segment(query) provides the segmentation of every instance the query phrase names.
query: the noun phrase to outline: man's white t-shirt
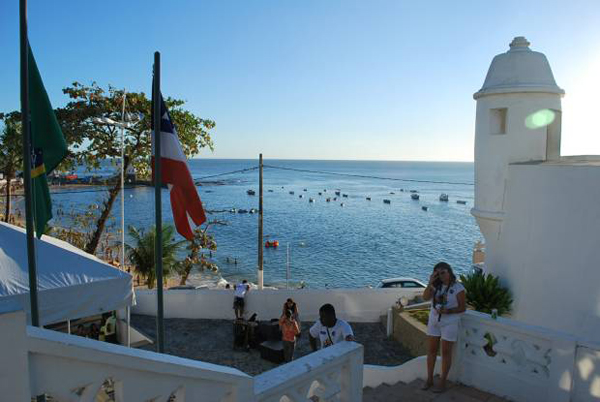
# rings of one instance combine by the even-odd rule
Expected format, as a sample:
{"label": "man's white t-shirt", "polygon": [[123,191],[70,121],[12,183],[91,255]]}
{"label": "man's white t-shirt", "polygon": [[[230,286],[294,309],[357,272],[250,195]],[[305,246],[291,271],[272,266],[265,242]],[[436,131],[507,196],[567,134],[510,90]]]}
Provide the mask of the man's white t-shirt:
{"label": "man's white t-shirt", "polygon": [[[432,300],[432,306],[429,317],[429,322],[434,322],[438,321],[438,314],[435,305],[440,305],[446,309],[450,309],[458,307],[457,295],[461,292],[465,291],[464,287],[460,282],[456,282],[448,288],[444,285],[441,288],[434,296],[434,300]],[[442,314],[441,320],[441,324],[458,321],[462,315],[462,312],[457,314]]]}
{"label": "man's white t-shirt", "polygon": [[245,284],[239,284],[235,286],[234,296],[240,298],[244,298],[245,295],[247,291],[247,285]]}
{"label": "man's white t-shirt", "polygon": [[310,329],[309,332],[312,337],[316,339],[320,339],[321,348],[327,347],[345,340],[346,336],[353,336],[353,332],[351,326],[345,321],[337,318],[336,324],[332,327],[325,327],[318,319]]}

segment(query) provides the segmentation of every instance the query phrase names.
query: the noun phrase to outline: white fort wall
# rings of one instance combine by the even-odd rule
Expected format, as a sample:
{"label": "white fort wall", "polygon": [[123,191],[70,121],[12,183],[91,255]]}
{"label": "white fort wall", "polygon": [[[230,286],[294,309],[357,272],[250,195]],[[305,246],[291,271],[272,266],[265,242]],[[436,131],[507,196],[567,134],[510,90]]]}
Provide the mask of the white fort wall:
{"label": "white fort wall", "polygon": [[574,158],[564,158],[559,162],[515,164],[509,166],[506,199],[506,214],[496,247],[488,250],[486,257],[486,266],[488,271],[501,277],[514,295],[513,318],[523,322],[568,332],[585,339],[599,340],[600,327],[600,163],[578,161]]}
{"label": "white fort wall", "polygon": [[[318,310],[324,303],[331,303],[335,307],[338,317],[352,322],[377,322],[398,299],[403,296],[412,299],[416,293],[422,293],[422,291],[403,289],[325,289],[319,290],[307,289],[285,290],[267,290],[251,290],[246,297],[246,318],[250,317],[252,313],[257,313],[259,320],[266,320],[281,317],[283,303],[290,297],[298,303],[301,321],[317,320],[318,316]],[[217,319],[234,319],[234,313],[232,308],[233,300],[233,290],[213,290],[203,289],[201,290],[165,290],[164,295],[164,318]],[[137,305],[132,308],[133,314],[156,315],[156,290],[136,290],[136,299]]]}

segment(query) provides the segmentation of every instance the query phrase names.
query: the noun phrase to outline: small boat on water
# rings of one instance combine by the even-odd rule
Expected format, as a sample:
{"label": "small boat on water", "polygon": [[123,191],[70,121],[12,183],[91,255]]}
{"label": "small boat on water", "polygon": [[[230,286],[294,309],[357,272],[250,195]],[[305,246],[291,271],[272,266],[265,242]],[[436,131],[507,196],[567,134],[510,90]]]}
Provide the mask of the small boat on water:
{"label": "small boat on water", "polygon": [[414,200],[419,200],[420,196],[418,194],[414,193],[412,195],[411,193],[411,198]]}
{"label": "small boat on water", "polygon": [[391,195],[395,195],[395,193],[393,192],[388,193]]}
{"label": "small boat on water", "polygon": [[303,198],[305,196],[301,194],[300,193],[299,198]]}
{"label": "small boat on water", "polygon": [[302,190],[306,192],[308,190],[306,188]]}
{"label": "small boat on water", "polygon": [[327,192],[326,188],[325,190],[324,188],[323,192]]}
{"label": "small boat on water", "polygon": [[293,191],[289,191],[290,196],[291,195],[294,195],[296,193]]}
{"label": "small boat on water", "polygon": [[271,189],[269,189],[268,192],[273,192],[273,190]]}
{"label": "small boat on water", "polygon": [[383,202],[385,204],[391,204],[391,200],[387,199],[384,199]]}
{"label": "small boat on water", "polygon": [[248,213],[248,210],[244,209],[239,209],[237,212],[241,214],[244,213]]}
{"label": "small boat on water", "polygon": [[326,202],[330,202],[331,200],[331,198],[327,198],[326,201]]}
{"label": "small boat on water", "polygon": [[248,212],[252,214],[257,212],[258,211],[254,208],[252,208],[249,210],[250,211]]}
{"label": "small boat on water", "polygon": [[316,201],[312,198],[309,198],[309,203],[313,203]]}
{"label": "small boat on water", "polygon": [[340,196],[341,191],[340,193],[340,191],[335,191],[335,194],[338,196]]}
{"label": "small boat on water", "polygon": [[348,194],[344,194],[342,195],[344,198],[348,198]]}
{"label": "small boat on water", "polygon": [[457,204],[466,205],[467,201],[461,200],[457,200]]}
{"label": "small boat on water", "polygon": [[410,190],[410,193],[416,193],[419,191],[415,190]]}
{"label": "small boat on water", "polygon": [[279,242],[276,240],[272,240],[274,241],[266,241],[265,244],[265,248],[272,248],[270,247],[277,248],[279,246]]}
{"label": "small boat on water", "polygon": [[404,189],[400,189],[400,192],[404,192]]}
{"label": "small boat on water", "polygon": [[234,213],[238,212],[237,211],[237,209],[235,208],[231,208],[229,212]]}
{"label": "small boat on water", "polygon": [[366,197],[366,200],[371,201],[371,197]]}
{"label": "small boat on water", "polygon": [[339,205],[342,207],[344,207],[345,204],[343,202]]}
{"label": "small boat on water", "polygon": [[449,199],[448,194],[444,193],[442,193],[439,198],[439,201],[446,202],[448,202]]}
{"label": "small boat on water", "polygon": [[322,194],[322,192],[318,192],[318,195],[321,196]]}
{"label": "small boat on water", "polygon": [[428,207],[427,206],[423,206],[421,207],[423,211],[428,211]]}
{"label": "small boat on water", "polygon": [[256,194],[255,191],[250,189],[251,190],[247,190],[247,194],[250,195],[254,195]]}
{"label": "small boat on water", "polygon": [[337,199],[337,197],[335,197],[334,196],[333,201],[336,201]]}

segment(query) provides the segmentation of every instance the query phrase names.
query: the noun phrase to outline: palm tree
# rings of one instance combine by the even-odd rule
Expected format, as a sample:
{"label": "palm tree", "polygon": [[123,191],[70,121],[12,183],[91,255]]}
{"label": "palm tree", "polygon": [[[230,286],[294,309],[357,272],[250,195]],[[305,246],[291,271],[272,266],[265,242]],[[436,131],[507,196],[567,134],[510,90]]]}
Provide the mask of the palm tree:
{"label": "palm tree", "polygon": [[[134,266],[134,270],[145,279],[147,285],[150,289],[154,288],[156,279],[154,249],[155,251],[155,235],[156,229],[153,225],[147,233],[132,226],[129,226],[129,235],[135,241],[135,246],[126,243],[126,248],[129,260]],[[184,242],[175,240],[173,226],[167,225],[162,228],[163,273],[165,277],[169,275],[176,264],[176,255],[181,246]]]}

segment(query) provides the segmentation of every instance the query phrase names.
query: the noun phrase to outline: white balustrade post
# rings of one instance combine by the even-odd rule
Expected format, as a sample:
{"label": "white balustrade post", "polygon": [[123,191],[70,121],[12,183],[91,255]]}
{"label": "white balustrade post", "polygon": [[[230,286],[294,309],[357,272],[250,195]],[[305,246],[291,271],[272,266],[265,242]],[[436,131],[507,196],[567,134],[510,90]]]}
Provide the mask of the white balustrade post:
{"label": "white balustrade post", "polygon": [[0,399],[4,399],[16,401],[27,401],[31,399],[29,384],[30,382],[28,351],[26,331],[26,314],[22,311],[0,314],[0,353],[2,364],[0,364]]}
{"label": "white balustrade post", "polygon": [[362,402],[363,386],[363,349],[362,345],[359,349],[353,352],[349,359],[348,364],[342,369],[341,376],[341,389],[340,402]]}
{"label": "white balustrade post", "polygon": [[570,339],[552,339],[552,351],[550,355],[549,374],[549,383],[553,389],[549,389],[547,402],[567,402],[571,401],[571,393],[573,388],[574,378],[575,363],[577,348],[577,341]]}

